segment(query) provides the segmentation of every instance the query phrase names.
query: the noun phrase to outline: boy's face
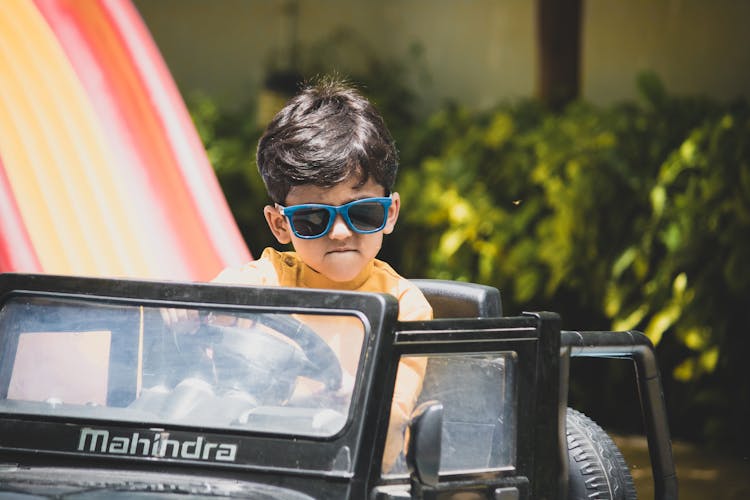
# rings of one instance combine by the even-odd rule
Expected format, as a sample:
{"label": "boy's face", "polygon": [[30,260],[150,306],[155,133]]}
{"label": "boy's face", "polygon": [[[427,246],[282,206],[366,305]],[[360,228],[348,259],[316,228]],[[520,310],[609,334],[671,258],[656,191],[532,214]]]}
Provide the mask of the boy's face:
{"label": "boy's face", "polygon": [[[353,231],[338,214],[329,232],[320,238],[312,239],[299,238],[292,232],[287,219],[277,207],[266,206],[264,212],[268,224],[278,241],[282,244],[292,243],[299,257],[311,268],[333,281],[344,282],[356,278],[370,261],[376,257],[382,245],[383,235],[393,232],[398,215],[400,202],[398,193],[392,193],[392,201],[383,230],[375,233],[363,234]],[[330,188],[324,188],[312,185],[296,186],[292,187],[285,201],[286,206],[315,203],[339,206],[359,199],[385,196],[385,189],[371,178],[363,185],[359,186],[360,178],[352,177]]]}

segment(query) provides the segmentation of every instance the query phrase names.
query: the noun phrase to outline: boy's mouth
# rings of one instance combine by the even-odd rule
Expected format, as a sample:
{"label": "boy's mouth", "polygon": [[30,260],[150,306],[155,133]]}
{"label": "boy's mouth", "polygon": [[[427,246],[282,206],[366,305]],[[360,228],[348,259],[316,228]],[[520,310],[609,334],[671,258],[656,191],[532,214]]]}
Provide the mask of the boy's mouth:
{"label": "boy's mouth", "polygon": [[328,253],[336,253],[351,252],[356,251],[355,249],[346,247],[341,247],[339,248],[335,248],[328,251]]}

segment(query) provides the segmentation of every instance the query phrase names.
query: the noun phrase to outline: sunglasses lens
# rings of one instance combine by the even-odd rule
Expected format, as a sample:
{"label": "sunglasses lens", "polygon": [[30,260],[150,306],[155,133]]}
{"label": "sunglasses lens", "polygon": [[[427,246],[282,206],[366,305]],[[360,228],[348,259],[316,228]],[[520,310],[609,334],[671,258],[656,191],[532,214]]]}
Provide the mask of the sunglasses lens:
{"label": "sunglasses lens", "polygon": [[370,232],[379,230],[384,226],[386,217],[386,209],[384,204],[379,202],[368,202],[352,204],[348,209],[348,215],[352,224],[357,230]]}
{"label": "sunglasses lens", "polygon": [[292,214],[291,221],[294,231],[301,236],[308,237],[317,236],[325,232],[329,222],[330,216],[328,210],[320,208],[311,208],[307,209],[301,209],[296,211]]}

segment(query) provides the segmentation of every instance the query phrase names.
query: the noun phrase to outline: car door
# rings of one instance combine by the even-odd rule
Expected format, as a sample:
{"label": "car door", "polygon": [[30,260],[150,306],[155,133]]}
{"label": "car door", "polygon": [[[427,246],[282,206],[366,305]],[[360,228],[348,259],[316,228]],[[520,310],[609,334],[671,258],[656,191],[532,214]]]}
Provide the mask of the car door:
{"label": "car door", "polygon": [[[427,369],[418,403],[438,402],[442,407],[438,475],[430,484],[425,484],[414,471],[414,457],[405,457],[399,468],[389,471],[378,470],[370,479],[376,485],[372,498],[402,498],[406,496],[430,498],[520,499],[527,498],[556,498],[559,492],[561,463],[560,447],[559,348],[560,338],[559,319],[555,314],[541,313],[514,317],[479,319],[447,319],[399,324],[395,335],[390,370],[395,371],[399,361],[406,357],[427,357]],[[383,438],[384,431],[381,426],[379,438]]]}

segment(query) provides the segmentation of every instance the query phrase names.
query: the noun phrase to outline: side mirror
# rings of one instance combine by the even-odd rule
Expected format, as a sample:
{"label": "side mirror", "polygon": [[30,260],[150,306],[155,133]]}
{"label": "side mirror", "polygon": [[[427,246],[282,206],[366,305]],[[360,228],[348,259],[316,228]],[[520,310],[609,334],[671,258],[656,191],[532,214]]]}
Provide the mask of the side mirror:
{"label": "side mirror", "polygon": [[443,404],[435,400],[421,403],[412,413],[409,425],[409,439],[406,456],[406,461],[410,472],[412,487],[420,490],[425,487],[432,488],[437,486],[439,479],[442,434]]}

